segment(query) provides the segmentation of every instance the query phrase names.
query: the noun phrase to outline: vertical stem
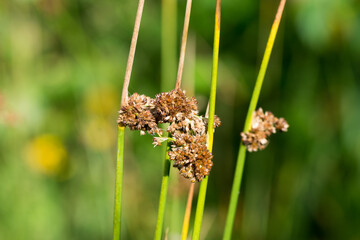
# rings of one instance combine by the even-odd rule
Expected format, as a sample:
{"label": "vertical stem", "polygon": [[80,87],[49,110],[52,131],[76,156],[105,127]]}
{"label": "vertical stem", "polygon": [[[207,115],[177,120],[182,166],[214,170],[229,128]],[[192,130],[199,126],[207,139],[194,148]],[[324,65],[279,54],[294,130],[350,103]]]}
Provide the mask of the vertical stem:
{"label": "vertical stem", "polygon": [[186,240],[188,233],[190,219],[192,203],[194,191],[194,187],[195,185],[194,183],[190,183],[190,185],[187,202],[186,209],[184,217],[183,225],[182,230],[181,240]]}
{"label": "vertical stem", "polygon": [[177,0],[162,0],[162,8],[161,31],[161,91],[168,91],[173,88],[174,81],[172,81],[174,74],[176,74],[176,52],[177,20]]}
{"label": "vertical stem", "polygon": [[[215,24],[214,35],[213,58],[212,74],[211,85],[210,97],[209,106],[209,112],[208,135],[208,148],[211,153],[213,146],[214,122],[215,109],[216,93],[217,81],[218,61],[219,51],[220,31],[221,9],[221,0],[216,0]],[[197,207],[195,217],[194,228],[192,238],[192,240],[198,240],[200,237],[200,232],[204,209],[206,194],[208,181],[208,177],[205,177],[200,185],[199,193]]]}
{"label": "vertical stem", "polygon": [[[124,155],[124,137],[125,127],[118,127],[118,138],[117,153],[116,172],[115,187],[114,208],[113,231],[113,240],[119,240],[121,231],[121,218],[122,198],[122,194]],[[136,47],[139,31],[143,10],[145,0],[139,0],[138,7],[136,15],[134,27],[127,64],[123,86],[122,96],[121,101],[121,107],[126,103],[128,96],[128,90],[134,59]]]}
{"label": "vertical stem", "polygon": [[181,82],[184,64],[185,57],[186,47],[188,32],[189,25],[190,19],[191,10],[192,0],[187,0],[185,16],[184,21],[183,33],[182,38],[180,54],[178,70],[176,84],[176,89],[179,89],[181,86]]}
{"label": "vertical stem", "polygon": [[272,50],[279,26],[286,0],[281,0],[274,22],[271,29],[267,44],[264,55],[263,60],[261,64],[258,76],[255,85],[253,93],[248,111],[244,128],[244,131],[248,131],[250,127],[251,123],[251,117],[253,112],[256,108],[256,107],[259,97],[262,85],[265,75]]}
{"label": "vertical stem", "polygon": [[[176,79],[175,79],[177,68],[177,4],[177,0],[162,0],[161,13],[162,13],[161,22],[161,91],[164,92],[171,90],[174,87]],[[165,239],[166,235],[171,236],[175,231],[175,233],[179,232],[178,222],[180,209],[179,206],[179,200],[174,197],[169,196],[167,202],[171,204],[170,213],[169,224],[163,227],[168,228],[164,237]],[[177,178],[170,178],[168,185],[177,184]],[[166,146],[163,146],[164,155],[162,156],[166,157]]]}
{"label": "vertical stem", "polygon": [[[184,68],[184,73],[185,77],[182,82],[183,86],[186,90],[189,95],[194,95],[195,68],[196,50],[196,44],[195,37],[190,34],[187,49],[187,65],[185,69]],[[193,200],[194,194],[195,183],[190,183],[188,194],[187,204],[185,210],[183,221],[181,237],[182,240],[186,240],[188,233],[191,215],[192,204]],[[206,117],[208,117],[208,111],[207,109],[207,113]]]}
{"label": "vertical stem", "polygon": [[[169,172],[170,166],[170,160],[168,159],[167,150],[164,163],[164,170],[162,179],[162,183],[160,195],[159,204],[158,214],[156,228],[154,238],[156,240],[161,240],[163,223],[164,221],[164,217],[168,187],[168,181],[170,170]],[[182,72],[184,64],[187,36],[190,18],[192,0],[187,0],[186,11],[185,16],[183,33],[180,53],[180,57],[178,71],[176,84],[176,88],[180,88],[181,84]]]}
{"label": "vertical stem", "polygon": [[[244,128],[244,132],[249,131],[251,124],[252,115],[256,107],[259,97],[262,85],[272,50],[282,15],[286,1],[287,0],[281,0],[274,22],[272,26],[263,58],[252,96],[247,114],[245,123]],[[231,192],[229,208],[228,213],[226,220],[225,229],[224,233],[223,240],[230,240],[232,232],[236,211],[241,184],[244,166],[246,153],[246,148],[241,142],[237,161],[235,173]]]}
{"label": "vertical stem", "polygon": [[164,165],[162,181],[160,196],[159,203],[158,215],[157,220],[155,233],[154,238],[156,240],[161,240],[164,218],[166,203],[168,187],[169,176],[170,168],[170,160],[169,160],[167,152],[168,152],[168,148],[166,148],[165,152],[164,161]]}
{"label": "vertical stem", "polygon": [[121,105],[122,106],[126,103],[128,96],[128,90],[134,59],[137,42],[140,26],[143,11],[144,3],[145,0],[139,0],[134,27],[131,43],[130,48],[125,75],[122,94]]}
{"label": "vertical stem", "polygon": [[120,239],[121,225],[121,216],[122,196],[122,192],[123,174],[124,152],[124,132],[125,128],[123,127],[118,127],[118,142],[117,151],[116,172],[115,194],[114,212],[114,216],[113,223],[114,226],[113,231],[113,240],[117,240]]}

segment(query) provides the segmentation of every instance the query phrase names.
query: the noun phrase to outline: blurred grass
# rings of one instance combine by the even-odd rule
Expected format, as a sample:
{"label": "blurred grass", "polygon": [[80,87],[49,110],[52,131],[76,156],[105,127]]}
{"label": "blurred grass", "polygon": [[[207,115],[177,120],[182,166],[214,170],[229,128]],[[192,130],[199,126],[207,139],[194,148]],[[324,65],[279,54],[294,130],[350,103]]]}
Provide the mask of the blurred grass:
{"label": "blurred grass", "polygon": [[[0,239],[107,239],[111,238],[114,175],[116,148],[116,117],[136,7],[136,1],[120,2],[110,0],[99,2],[88,0],[75,1],[55,0],[2,0],[0,7]],[[259,106],[287,119],[292,127],[287,134],[275,136],[265,151],[248,155],[233,239],[360,239],[360,209],[360,134],[359,130],[360,74],[360,30],[359,3],[349,0],[290,1],[270,65]],[[278,1],[224,1],[222,5],[222,33],[220,46],[219,85],[216,112],[222,119],[222,127],[217,129],[214,141],[214,166],[209,183],[203,226],[205,239],[218,239],[222,236],[240,133],[259,64],[259,53],[263,52],[262,36],[267,36]],[[124,239],[151,239],[154,230],[162,164],[161,150],[151,145],[151,136],[140,137],[138,133],[126,130],[125,184],[124,203]],[[150,2],[144,10],[144,20],[141,29],[130,89],[130,93],[138,92],[153,96],[160,91],[161,66],[160,61],[160,3]],[[194,40],[196,55],[194,62],[195,94],[199,101],[201,113],[205,112],[210,86],[214,3],[204,0],[194,1],[190,30]],[[30,167],[26,150],[30,143],[42,135],[51,135],[60,141],[66,152],[66,164],[60,175],[46,175]],[[179,1],[177,34],[180,34],[185,2]],[[175,193],[186,200],[187,182],[180,181]]]}

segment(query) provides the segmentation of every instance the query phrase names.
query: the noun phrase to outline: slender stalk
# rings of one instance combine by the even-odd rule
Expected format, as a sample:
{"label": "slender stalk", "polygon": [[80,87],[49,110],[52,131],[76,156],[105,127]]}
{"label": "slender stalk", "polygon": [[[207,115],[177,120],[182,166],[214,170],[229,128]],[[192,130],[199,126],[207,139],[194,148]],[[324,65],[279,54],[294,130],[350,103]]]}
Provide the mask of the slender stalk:
{"label": "slender stalk", "polygon": [[[162,0],[161,13],[161,82],[161,91],[164,92],[171,90],[174,86],[176,81],[177,80],[173,77],[176,76],[177,66],[177,0]],[[169,224],[165,225],[166,230],[164,238],[165,240],[166,234],[170,236],[175,233],[179,233],[179,216],[180,212],[179,201],[176,197],[170,195],[167,200],[167,203],[171,206],[170,211]],[[178,178],[170,178],[168,185],[174,185],[178,184]],[[163,144],[164,157],[166,156],[165,153],[167,149],[165,144]]]}
{"label": "slender stalk", "polygon": [[[156,227],[155,231],[154,240],[161,240],[164,217],[168,187],[169,174],[170,164],[170,160],[168,159],[167,150],[164,162],[164,170],[162,180],[161,190],[160,194],[158,214]],[[184,26],[182,39],[181,46],[179,64],[176,84],[176,88],[180,88],[184,63],[185,54],[186,48],[187,36],[190,18],[192,0],[187,0],[186,10],[184,22]]]}
{"label": "slender stalk", "polygon": [[[256,107],[259,97],[262,85],[272,50],[282,15],[286,1],[287,0],[281,0],[274,22],[272,26],[268,40],[263,59],[261,64],[259,73],[257,78],[252,96],[247,114],[245,123],[244,128],[244,132],[250,131],[252,115]],[[236,211],[241,184],[244,166],[246,153],[246,147],[241,142],[236,167],[235,174],[233,182],[228,213],[226,221],[224,233],[223,240],[230,240],[232,232]]]}
{"label": "slender stalk", "polygon": [[[208,135],[208,148],[211,153],[213,146],[214,122],[216,95],[217,80],[218,62],[219,51],[220,33],[221,8],[221,0],[216,0],[215,24],[214,35],[213,58],[212,74],[211,85],[210,97],[209,106],[209,112]],[[194,228],[192,238],[192,240],[198,240],[200,237],[200,232],[204,209],[206,194],[208,181],[208,177],[205,177],[200,185],[197,207],[195,217]]]}
{"label": "slender stalk", "polygon": [[185,56],[187,40],[189,24],[190,20],[191,8],[192,4],[192,0],[187,0],[185,16],[184,21],[183,33],[182,38],[181,46],[179,63],[177,76],[176,85],[176,89],[179,89],[181,85],[182,76],[184,65]]}
{"label": "slender stalk", "polygon": [[[168,150],[167,148],[165,151],[164,161],[164,165],[162,181],[160,194],[159,205],[157,221],[154,238],[156,240],[161,240],[163,224],[164,220],[165,211],[167,196],[169,178],[170,168],[170,161],[167,154]],[[167,145],[167,140],[166,143]]]}
{"label": "slender stalk", "polygon": [[117,240],[120,239],[121,225],[121,217],[122,195],[122,187],[123,179],[124,147],[124,133],[125,128],[123,127],[118,127],[118,141],[117,152],[116,173],[115,194],[114,214],[113,225],[114,225],[113,230],[113,240]]}
{"label": "slender stalk", "polygon": [[162,0],[162,8],[161,31],[161,89],[163,92],[168,91],[173,88],[174,81],[172,81],[174,74],[176,74],[176,54],[177,56],[176,50],[177,22],[176,23],[177,15],[177,0]]}
{"label": "slender stalk", "polygon": [[[121,231],[121,219],[122,197],[123,172],[124,154],[124,137],[125,127],[118,127],[118,138],[117,153],[116,172],[115,187],[114,208],[113,231],[113,240],[119,240]],[[137,10],[134,27],[130,48],[128,59],[123,86],[121,102],[121,107],[127,102],[128,94],[128,90],[134,59],[136,47],[139,31],[143,10],[145,0],[139,0],[138,8]]]}
{"label": "slender stalk", "polygon": [[140,26],[143,10],[145,0],[139,0],[134,27],[131,43],[130,48],[125,75],[122,94],[121,105],[122,106],[126,103],[128,96],[128,89],[130,81],[134,59],[137,42]]}
{"label": "slender stalk", "polygon": [[[189,35],[189,43],[187,49],[187,68],[185,68],[184,72],[186,77],[183,82],[183,86],[185,84],[185,88],[189,94],[189,95],[193,95],[194,93],[194,84],[195,78],[194,80],[195,72],[195,65],[196,53],[195,40],[194,36]],[[186,240],[188,233],[191,214],[192,204],[193,199],[194,195],[194,189],[195,185],[194,183],[190,183],[188,194],[188,198],[184,216],[181,237],[182,235],[182,240]],[[206,116],[207,118],[208,116],[208,109],[207,107]]]}
{"label": "slender stalk", "polygon": [[186,240],[187,238],[188,233],[189,225],[190,220],[192,203],[194,191],[194,188],[195,184],[193,183],[191,183],[189,189],[188,197],[187,202],[186,209],[184,217],[183,225],[182,230],[181,240]]}

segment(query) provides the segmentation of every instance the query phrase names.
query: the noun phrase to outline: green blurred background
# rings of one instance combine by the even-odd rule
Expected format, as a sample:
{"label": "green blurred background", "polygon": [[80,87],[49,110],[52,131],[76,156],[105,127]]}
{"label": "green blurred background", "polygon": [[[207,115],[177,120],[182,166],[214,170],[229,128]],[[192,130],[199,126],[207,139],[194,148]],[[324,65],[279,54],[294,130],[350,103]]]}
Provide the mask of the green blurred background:
{"label": "green blurred background", "polygon": [[[59,239],[112,239],[114,181],[117,131],[116,120],[119,108],[123,78],[137,5],[137,1],[91,0],[0,0],[0,239],[54,240]],[[233,239],[347,239],[360,240],[360,2],[355,0],[289,0],[280,27],[258,105],[288,120],[290,126],[289,132],[272,136],[270,145],[262,152],[248,154],[245,169]],[[220,239],[223,231],[240,137],[250,97],[270,29],[279,0],[222,1],[222,26],[216,112],[222,120],[222,126],[216,130],[214,148],[214,165],[210,178],[202,230],[203,239]],[[146,1],[129,92],[153,96],[163,90],[171,90],[175,83],[178,52],[186,0],[163,0],[166,9],[161,11],[161,1]],[[152,239],[155,227],[162,170],[162,148],[153,148],[150,137],[126,130],[125,168],[123,200],[123,239]],[[197,96],[201,113],[205,112],[210,86],[215,1],[199,0],[193,2],[183,84],[188,94]],[[189,182],[178,177],[177,171],[172,170],[165,224],[168,239],[179,239]]]}

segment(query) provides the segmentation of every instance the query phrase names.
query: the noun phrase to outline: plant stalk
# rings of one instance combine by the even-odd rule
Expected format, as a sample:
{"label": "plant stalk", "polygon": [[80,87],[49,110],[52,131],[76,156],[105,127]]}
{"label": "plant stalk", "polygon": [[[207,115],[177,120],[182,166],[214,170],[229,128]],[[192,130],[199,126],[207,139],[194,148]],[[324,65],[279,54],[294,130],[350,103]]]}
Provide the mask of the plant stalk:
{"label": "plant stalk", "polygon": [[[122,198],[123,181],[124,155],[124,136],[125,128],[118,126],[118,140],[117,151],[116,172],[115,187],[114,208],[113,231],[113,240],[119,240],[121,233],[121,220]],[[127,102],[128,96],[128,90],[134,59],[136,47],[140,26],[143,10],[145,0],[139,0],[138,7],[135,20],[134,28],[131,42],[129,54],[126,68],[124,81],[123,86],[121,102],[121,108]]]}
{"label": "plant stalk", "polygon": [[[219,49],[220,35],[221,8],[221,0],[216,0],[215,23],[214,36],[213,57],[211,87],[210,93],[209,108],[208,138],[208,148],[211,153],[213,146],[214,124],[215,109],[216,97],[217,78],[218,66]],[[201,183],[200,186],[198,199],[196,211],[194,225],[192,240],[198,240],[200,237],[200,233],[203,215],[206,195],[208,180],[208,176],[206,176]]]}
{"label": "plant stalk", "polygon": [[[166,148],[164,152],[165,153],[164,160],[164,165],[162,181],[160,195],[159,203],[158,214],[155,232],[154,239],[157,240],[161,240],[162,232],[163,225],[165,212],[167,196],[169,178],[170,168],[170,161],[168,157],[168,147],[166,147]],[[167,146],[168,140],[165,142]]]}
{"label": "plant stalk", "polygon": [[124,152],[124,136],[125,128],[123,127],[118,127],[118,142],[117,151],[116,172],[115,193],[114,213],[113,226],[114,224],[113,231],[113,240],[117,240],[120,239],[121,225],[121,217],[122,195],[123,174]]}
{"label": "plant stalk", "polygon": [[[255,111],[258,100],[270,57],[278,29],[280,23],[286,0],[281,0],[274,22],[272,26],[263,58],[253,92],[249,106],[243,131],[246,132],[250,130],[253,112]],[[245,145],[241,143],[237,161],[233,183],[231,192],[230,201],[228,212],[226,220],[224,233],[223,240],[230,240],[232,232],[240,190],[246,155],[246,149]]]}
{"label": "plant stalk", "polygon": [[173,88],[173,84],[175,83],[175,78],[173,82],[172,80],[175,73],[176,75],[176,58],[177,52],[176,48],[177,24],[177,0],[162,0],[162,4],[161,35],[161,91],[163,92],[168,91]]}
{"label": "plant stalk", "polygon": [[181,240],[186,240],[187,238],[189,226],[190,219],[191,213],[192,202],[193,198],[194,190],[195,183],[190,183],[189,191],[188,196],[187,202],[186,209],[184,217],[182,231]]}
{"label": "plant stalk", "polygon": [[[168,151],[164,151],[166,152],[164,163],[164,170],[162,180],[161,190],[160,194],[158,214],[156,228],[154,238],[154,240],[161,240],[164,218],[166,203],[168,187],[168,183],[170,170],[170,161],[167,154]],[[184,22],[184,26],[182,40],[181,44],[180,55],[176,85],[177,90],[181,85],[182,75],[184,63],[188,30],[190,18],[192,0],[187,0],[185,16]]]}
{"label": "plant stalk", "polygon": [[185,56],[186,50],[187,40],[189,24],[190,20],[191,8],[192,4],[192,0],[187,0],[185,16],[184,20],[184,24],[182,37],[181,48],[180,53],[178,70],[176,84],[176,89],[178,89],[181,87],[181,83],[184,65]]}
{"label": "plant stalk", "polygon": [[137,43],[141,21],[143,10],[145,0],[139,0],[138,7],[136,15],[133,33],[130,48],[127,64],[125,73],[125,77],[124,81],[122,94],[121,105],[122,106],[126,103],[128,96],[128,89],[130,81],[135,54],[136,47]]}

